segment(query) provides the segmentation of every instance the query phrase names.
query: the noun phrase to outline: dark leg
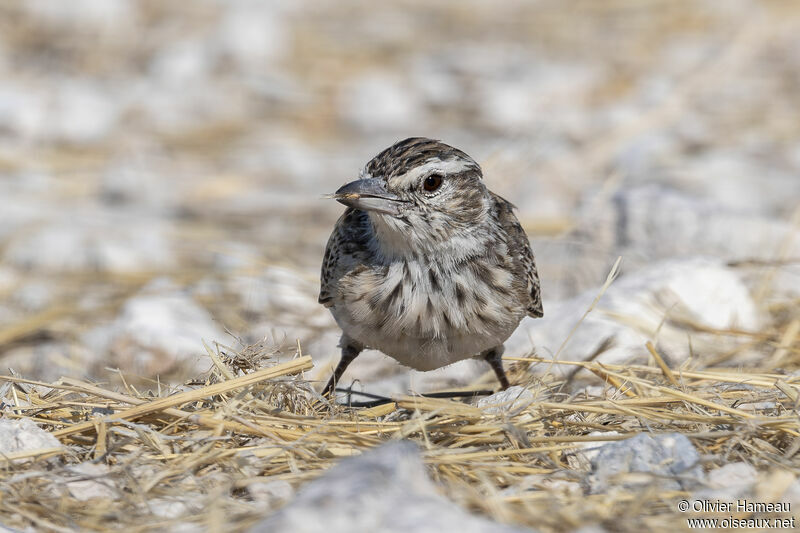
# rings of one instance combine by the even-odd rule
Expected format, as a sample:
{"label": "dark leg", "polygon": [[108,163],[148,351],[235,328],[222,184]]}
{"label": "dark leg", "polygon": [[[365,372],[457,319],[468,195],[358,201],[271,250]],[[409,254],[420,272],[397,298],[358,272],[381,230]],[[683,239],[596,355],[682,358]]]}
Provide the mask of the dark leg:
{"label": "dark leg", "polygon": [[504,351],[504,347],[501,344],[500,346],[493,348],[482,353],[481,355],[489,364],[496,375],[501,385],[502,390],[506,390],[510,384],[503,368],[502,363],[502,355]]}
{"label": "dark leg", "polygon": [[323,396],[333,393],[338,382],[349,365],[358,355],[362,350],[364,348],[357,343],[348,338],[342,337],[341,341],[342,351],[342,355],[340,361],[335,369],[333,374],[322,392]]}

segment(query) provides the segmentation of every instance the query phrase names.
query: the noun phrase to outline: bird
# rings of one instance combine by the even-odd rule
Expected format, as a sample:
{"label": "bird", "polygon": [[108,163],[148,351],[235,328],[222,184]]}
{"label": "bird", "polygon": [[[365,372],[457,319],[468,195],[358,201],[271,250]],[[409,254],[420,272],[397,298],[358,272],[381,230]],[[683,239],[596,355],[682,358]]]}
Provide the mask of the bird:
{"label": "bird", "polygon": [[515,206],[486,187],[480,165],[463,151],[432,138],[412,137],[398,142],[380,152],[365,165],[356,179],[327,196],[347,206],[329,237],[322,262],[319,303],[328,308],[341,330],[341,358],[322,394],[331,395],[348,366],[365,349],[377,349],[406,366],[425,372],[468,358],[484,359],[491,366],[503,390],[510,386],[502,364],[503,344],[525,316],[543,317],[540,283],[530,242],[513,211]]}

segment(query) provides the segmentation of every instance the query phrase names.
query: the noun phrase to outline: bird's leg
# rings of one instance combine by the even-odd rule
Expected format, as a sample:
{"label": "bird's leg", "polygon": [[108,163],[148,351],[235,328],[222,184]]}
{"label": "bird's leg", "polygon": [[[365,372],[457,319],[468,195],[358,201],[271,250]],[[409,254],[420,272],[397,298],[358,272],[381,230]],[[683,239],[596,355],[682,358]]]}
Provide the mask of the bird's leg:
{"label": "bird's leg", "polygon": [[510,384],[503,368],[502,361],[502,355],[504,351],[503,344],[494,348],[488,350],[482,353],[481,357],[487,361],[496,375],[501,385],[502,390],[506,390]]}
{"label": "bird's leg", "polygon": [[351,340],[351,339],[343,337],[341,341],[342,353],[341,359],[334,371],[333,374],[322,392],[323,396],[334,393],[336,385],[348,366],[359,354],[362,350],[364,348]]}

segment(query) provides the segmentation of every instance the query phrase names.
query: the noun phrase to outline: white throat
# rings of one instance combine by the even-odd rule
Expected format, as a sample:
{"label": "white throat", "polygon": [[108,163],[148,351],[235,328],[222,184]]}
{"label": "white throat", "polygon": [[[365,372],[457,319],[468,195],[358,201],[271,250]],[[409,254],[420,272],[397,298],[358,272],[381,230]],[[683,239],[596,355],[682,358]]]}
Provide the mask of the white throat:
{"label": "white throat", "polygon": [[[434,228],[419,223],[412,226],[392,216],[369,212],[369,216],[374,230],[373,250],[385,259],[387,263],[399,260],[410,260],[414,258],[429,259],[443,264],[450,263],[459,263],[465,259],[485,253],[487,244],[493,237],[494,231],[487,232],[487,224],[479,223],[468,226],[449,226]],[[489,228],[494,229],[494,225],[490,223]]]}

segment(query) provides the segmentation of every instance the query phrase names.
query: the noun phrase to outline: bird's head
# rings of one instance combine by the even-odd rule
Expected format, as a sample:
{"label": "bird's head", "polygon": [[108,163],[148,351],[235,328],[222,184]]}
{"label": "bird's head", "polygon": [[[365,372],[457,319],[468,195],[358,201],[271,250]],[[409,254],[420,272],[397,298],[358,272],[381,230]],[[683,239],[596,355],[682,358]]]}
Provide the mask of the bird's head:
{"label": "bird's head", "polygon": [[332,197],[345,205],[368,213],[383,250],[395,253],[428,253],[452,249],[456,249],[456,257],[470,251],[475,242],[475,236],[481,229],[485,232],[490,210],[490,196],[483,182],[480,166],[467,154],[442,142],[425,138],[410,138],[399,142],[379,153],[363,168],[360,179],[342,186]]}

